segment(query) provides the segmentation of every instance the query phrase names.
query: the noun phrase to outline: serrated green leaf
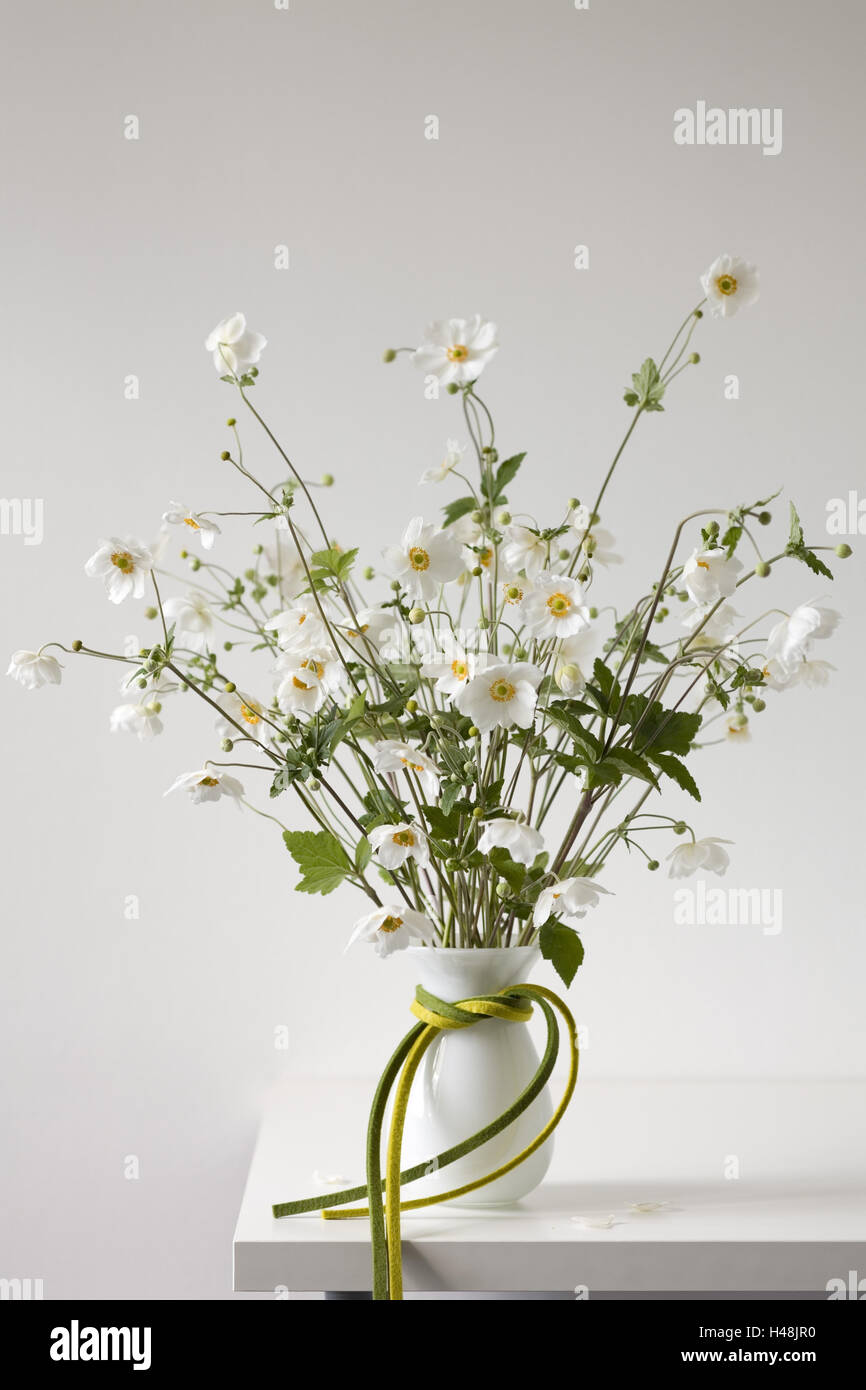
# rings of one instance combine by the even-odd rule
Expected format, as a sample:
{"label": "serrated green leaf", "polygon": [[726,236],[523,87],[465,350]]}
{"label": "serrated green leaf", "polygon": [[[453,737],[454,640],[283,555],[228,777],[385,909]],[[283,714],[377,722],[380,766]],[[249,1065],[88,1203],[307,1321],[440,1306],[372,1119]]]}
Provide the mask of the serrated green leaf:
{"label": "serrated green leaf", "polygon": [[520,892],[526,878],[526,868],[523,864],[513,860],[507,850],[500,846],[496,846],[489,852],[488,857],[497,871],[507,883],[512,892],[516,894]]}
{"label": "serrated green leaf", "polygon": [[632,750],[621,746],[612,748],[604,762],[619,768],[626,775],[634,776],[658,788],[658,783],[654,773],[646,760]]}
{"label": "serrated green leaf", "polygon": [[359,873],[363,873],[370,861],[372,854],[372,846],[366,836],[362,836],[359,840],[356,846],[355,853],[355,868]]}
{"label": "serrated green leaf", "polygon": [[336,889],[350,871],[352,866],[340,842],[327,831],[284,831],[283,838],[291,856],[299,866],[302,876],[301,880],[296,886],[296,891],[326,895]]}
{"label": "serrated green leaf", "polygon": [[698,787],[691,773],[685,764],[672,754],[666,753],[651,752],[647,755],[656,766],[696,800],[700,802],[701,796]]}
{"label": "serrated green leaf", "polygon": [[584,947],[576,931],[562,923],[549,919],[540,929],[539,943],[543,958],[549,960],[565,985],[569,987],[584,958]]}

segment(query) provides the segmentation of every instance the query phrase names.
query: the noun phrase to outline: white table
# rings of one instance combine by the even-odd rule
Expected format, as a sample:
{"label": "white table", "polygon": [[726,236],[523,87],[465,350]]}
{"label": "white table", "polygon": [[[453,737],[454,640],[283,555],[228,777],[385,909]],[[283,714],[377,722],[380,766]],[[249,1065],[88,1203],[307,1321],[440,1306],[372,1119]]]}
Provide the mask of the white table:
{"label": "white table", "polygon": [[[407,1291],[545,1292],[594,1297],[604,1294],[676,1292],[694,1295],[824,1293],[828,1280],[866,1269],[866,1082],[596,1082],[580,1080],[573,1104],[559,1128],[553,1165],[543,1186],[514,1207],[479,1209],[436,1207],[404,1216],[404,1277]],[[263,1119],[233,1240],[236,1291],[367,1290],[371,1284],[368,1229],[366,1221],[325,1222],[319,1214],[273,1220],[270,1204],[330,1190],[321,1177],[341,1175],[340,1187],[362,1182],[364,1137],[373,1081],[321,1080],[290,1083],[274,1092]],[[630,1208],[649,1202],[666,1204],[643,1214]],[[615,1224],[602,1229],[597,1222],[612,1216]]]}

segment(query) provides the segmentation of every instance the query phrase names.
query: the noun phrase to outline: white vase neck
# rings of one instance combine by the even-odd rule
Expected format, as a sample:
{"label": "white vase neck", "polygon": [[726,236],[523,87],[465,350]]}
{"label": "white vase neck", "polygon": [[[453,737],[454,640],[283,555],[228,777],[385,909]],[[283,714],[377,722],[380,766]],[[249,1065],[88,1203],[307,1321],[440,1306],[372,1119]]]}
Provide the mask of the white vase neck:
{"label": "white vase neck", "polygon": [[439,998],[452,1002],[480,994],[493,994],[511,985],[526,982],[539,957],[538,947],[533,946],[503,948],[410,948],[407,953],[409,969],[414,972],[414,980]]}

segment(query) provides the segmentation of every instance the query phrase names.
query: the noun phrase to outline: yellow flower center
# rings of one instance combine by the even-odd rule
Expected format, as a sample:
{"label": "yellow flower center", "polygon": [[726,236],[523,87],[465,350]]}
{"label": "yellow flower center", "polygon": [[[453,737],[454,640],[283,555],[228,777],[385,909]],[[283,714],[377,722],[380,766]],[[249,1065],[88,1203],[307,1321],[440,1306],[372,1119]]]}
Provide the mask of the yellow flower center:
{"label": "yellow flower center", "polygon": [[523,598],[523,591],[518,585],[508,585],[504,586],[504,596],[505,602],[512,605],[520,602]]}
{"label": "yellow flower center", "polygon": [[392,933],[397,931],[403,924],[403,920],[397,917],[387,916],[378,928],[379,931],[385,933]]}
{"label": "yellow flower center", "polygon": [[124,573],[129,575],[134,569],[134,561],[132,555],[128,552],[127,551],[116,552],[111,555],[111,563]]}
{"label": "yellow flower center", "polygon": [[192,529],[201,529],[199,524],[193,517],[188,517],[184,518],[184,524],[185,524]]}
{"label": "yellow flower center", "polygon": [[478,558],[481,565],[488,568],[493,558],[493,550],[488,547],[478,553]]}
{"label": "yellow flower center", "polygon": [[400,760],[404,766],[418,773],[423,772],[424,768],[422,764],[412,762],[408,759],[402,756]]}
{"label": "yellow flower center", "polygon": [[465,680],[468,674],[468,669],[467,664],[464,660],[457,659],[452,662],[451,667],[452,673],[457,679],[461,681]]}
{"label": "yellow flower center", "polygon": [[357,630],[353,629],[347,629],[347,634],[350,639],[356,639],[365,634],[369,629],[369,624],[365,624]]}
{"label": "yellow flower center", "polygon": [[219,785],[218,779],[211,776],[207,776],[200,780],[199,786],[214,787]]}
{"label": "yellow flower center", "polygon": [[455,362],[460,362],[468,359],[468,348],[462,344],[458,344],[452,346],[447,349],[447,355],[450,361]]}
{"label": "yellow flower center", "polygon": [[721,294],[728,296],[736,293],[738,286],[736,278],[729,274],[725,274],[718,277],[716,281],[717,288]]}
{"label": "yellow flower center", "polygon": [[702,568],[708,571],[710,570],[710,566],[708,562],[699,559],[696,563],[698,567]]}
{"label": "yellow flower center", "polygon": [[424,571],[430,566],[430,558],[428,552],[422,547],[415,546],[409,549],[409,558],[412,568],[417,571]]}
{"label": "yellow flower center", "polygon": [[564,594],[558,591],[550,596],[547,601],[547,606],[553,617],[558,618],[565,616],[572,605],[572,601]]}
{"label": "yellow flower center", "polygon": [[489,688],[491,697],[494,700],[501,703],[508,702],[514,697],[516,693],[514,685],[506,679],[498,679],[491,684]]}
{"label": "yellow flower center", "polygon": [[240,712],[243,719],[250,725],[256,725],[261,722],[259,713],[253,708],[247,705],[242,702]]}
{"label": "yellow flower center", "polygon": [[411,830],[405,830],[397,831],[392,837],[393,843],[405,847],[410,847],[414,846],[416,842],[414,834]]}
{"label": "yellow flower center", "polygon": [[308,691],[311,687],[305,683],[296,676],[293,676],[292,681],[294,687],[300,690]]}
{"label": "yellow flower center", "polygon": [[317,678],[320,679],[324,676],[324,665],[313,658],[306,658],[300,664],[302,668],[307,669],[315,673]]}

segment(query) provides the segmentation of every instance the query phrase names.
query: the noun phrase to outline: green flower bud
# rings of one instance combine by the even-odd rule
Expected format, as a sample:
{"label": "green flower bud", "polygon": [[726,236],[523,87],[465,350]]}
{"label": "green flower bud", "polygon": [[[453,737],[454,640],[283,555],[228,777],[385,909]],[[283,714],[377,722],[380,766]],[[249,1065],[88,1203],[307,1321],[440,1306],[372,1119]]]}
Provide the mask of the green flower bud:
{"label": "green flower bud", "polygon": [[409,613],[409,622],[415,625],[422,623],[425,619],[426,615],[425,610],[419,607],[413,607]]}
{"label": "green flower bud", "polygon": [[254,378],[257,378],[259,374],[259,369],[254,366],[249,369],[249,375]]}
{"label": "green flower bud", "polygon": [[479,736],[480,732],[476,726],[472,725],[468,731],[468,736],[471,738],[475,738]]}
{"label": "green flower bud", "polygon": [[694,311],[694,316],[697,321],[703,318],[703,311],[699,308]]}
{"label": "green flower bud", "polygon": [[493,446],[488,446],[482,449],[482,453],[488,463],[496,463],[499,457],[498,452]]}
{"label": "green flower bud", "polygon": [[153,701],[148,707],[149,712],[157,716],[162,710],[162,703],[159,701]]}
{"label": "green flower bud", "polygon": [[321,486],[328,488],[334,486],[334,476],[330,473],[326,473],[322,475],[321,482]]}
{"label": "green flower bud", "polygon": [[[138,687],[142,689],[146,689],[148,684],[147,679],[142,677],[138,679],[137,683]],[[186,686],[182,686],[180,690],[184,691],[189,688]]]}
{"label": "green flower bud", "polygon": [[263,552],[264,548],[262,544],[259,543],[253,546],[253,553],[260,556]]}
{"label": "green flower bud", "polygon": [[598,610],[596,606],[591,606],[589,610],[589,617],[593,620],[597,619],[598,615]]}
{"label": "green flower bud", "polygon": [[496,885],[495,892],[497,897],[501,900],[506,899],[509,895],[510,890],[508,884],[504,880],[500,880]]}
{"label": "green flower bud", "polygon": [[234,746],[232,738],[222,738],[220,746],[222,751],[227,753],[232,751]]}
{"label": "green flower bud", "polygon": [[503,526],[508,526],[512,520],[512,514],[506,509],[502,509],[497,513],[496,518],[497,524]]}
{"label": "green flower bud", "polygon": [[393,579],[390,585],[391,590],[395,592],[399,592],[401,588],[400,580]]}
{"label": "green flower bud", "polygon": [[[150,649],[144,647],[139,650],[138,656],[144,659],[148,658],[151,654]],[[77,650],[78,648],[73,647],[74,650]]]}
{"label": "green flower bud", "polygon": [[236,425],[236,421],[235,417],[228,417],[226,424],[229,427],[233,427]]}
{"label": "green flower bud", "polygon": [[649,871],[656,871],[660,867],[659,860],[652,859],[647,862],[647,866],[646,866]]}
{"label": "green flower bud", "polygon": [[452,872],[456,872],[459,868],[461,862],[456,858],[451,858],[446,860],[445,865],[446,869]]}
{"label": "green flower bud", "polygon": [[224,692],[230,694],[235,693],[237,688],[235,682],[227,681],[224,687]]}
{"label": "green flower bud", "polygon": [[846,543],[840,543],[835,548],[835,553],[837,557],[844,559],[850,557],[852,553],[852,548]]}
{"label": "green flower bud", "polygon": [[386,349],[383,354],[382,359],[384,363],[390,363],[396,360],[397,354],[395,350],[391,349]]}
{"label": "green flower bud", "polygon": [[455,395],[459,391],[459,387],[456,383],[452,382],[447,385],[446,389],[447,393],[451,395]]}
{"label": "green flower bud", "polygon": [[363,578],[368,582],[372,580],[375,576],[375,572],[372,566],[367,566],[363,572]]}
{"label": "green flower bud", "polygon": [[146,619],[151,620],[155,619],[158,615],[158,611],[154,606],[149,606],[144,611],[144,615]]}
{"label": "green flower bud", "polygon": [[681,821],[673,823],[672,828],[674,834],[681,835],[687,832],[687,828],[685,822]]}
{"label": "green flower bud", "polygon": [[565,561],[569,559],[571,552],[567,549],[559,549],[558,555],[559,561]]}
{"label": "green flower bud", "polygon": [[191,557],[190,562],[190,567],[193,572],[197,572],[201,567],[201,561],[196,557]]}
{"label": "green flower bud", "polygon": [[696,365],[700,363],[700,356],[697,352],[693,352],[688,359],[690,364]]}
{"label": "green flower bud", "polygon": [[469,761],[464,764],[463,770],[467,777],[474,777],[476,770],[476,765],[472,762]]}
{"label": "green flower bud", "polygon": [[256,571],[253,569],[247,569],[244,573],[244,577],[250,582],[256,581]]}
{"label": "green flower bud", "polygon": [[567,500],[567,506],[568,510],[573,511],[577,509],[580,505],[580,501],[577,497],[573,497]]}
{"label": "green flower bud", "polygon": [[180,558],[184,559],[188,558],[188,551],[185,549],[181,549],[180,553]]}
{"label": "green flower bud", "polygon": [[227,652],[232,651],[234,643],[229,640],[225,640],[223,644],[223,649]]}
{"label": "green flower bud", "polygon": [[476,806],[472,812],[472,817],[477,820],[482,818],[484,813],[482,807]]}
{"label": "green flower bud", "polygon": [[414,698],[410,698],[405,703],[405,708],[408,713],[415,713],[418,707],[417,702]]}
{"label": "green flower bud", "polygon": [[766,702],[760,698],[754,698],[752,702],[752,706],[755,712],[759,713],[764,711],[766,708]]}
{"label": "green flower bud", "polygon": [[772,520],[772,515],[768,510],[764,510],[759,513],[757,518],[759,523],[764,526],[768,525]]}
{"label": "green flower bud", "polygon": [[231,456],[229,451],[222,451],[219,458],[223,461],[230,461]]}
{"label": "green flower bud", "polygon": [[73,652],[78,652],[82,650],[83,642],[79,639],[75,639],[71,644],[71,648]]}
{"label": "green flower bud", "polygon": [[589,568],[585,567],[579,572],[578,576],[579,582],[583,584],[587,583],[590,577],[590,572]]}
{"label": "green flower bud", "polygon": [[470,513],[470,520],[479,525],[483,520],[483,511],[476,509]]}
{"label": "green flower bud", "polygon": [[768,577],[771,572],[771,567],[766,561],[760,561],[755,567],[754,572],[757,577]]}
{"label": "green flower bud", "polygon": [[481,577],[484,572],[482,565],[477,565],[472,568],[471,572],[474,577]]}

